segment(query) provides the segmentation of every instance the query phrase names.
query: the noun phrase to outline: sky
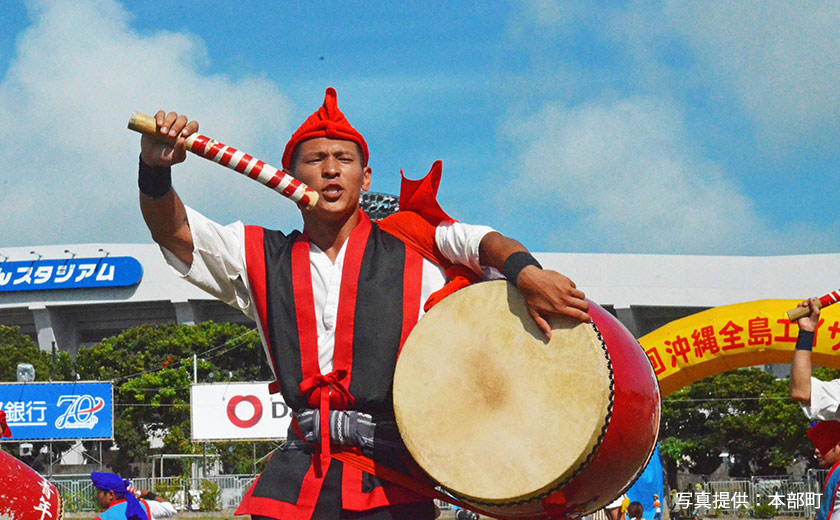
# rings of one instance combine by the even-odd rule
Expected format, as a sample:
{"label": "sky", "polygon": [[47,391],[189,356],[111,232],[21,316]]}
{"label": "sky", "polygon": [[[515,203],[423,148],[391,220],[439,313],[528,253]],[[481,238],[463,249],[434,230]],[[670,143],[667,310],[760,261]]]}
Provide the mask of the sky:
{"label": "sky", "polygon": [[[767,255],[838,253],[838,218],[830,209],[840,186],[840,6],[835,2],[726,1],[692,2],[558,2],[527,0],[506,2],[252,1],[194,3],[138,0],[3,0],[0,11],[0,247],[88,243],[150,243],[137,203],[136,169],[140,137],[125,127],[133,111],[177,110],[200,122],[200,132],[277,166],[292,130],[321,105],[326,87],[337,89],[339,107],[368,141],[373,171],[372,191],[398,194],[401,168],[410,179],[424,176],[435,160],[443,160],[440,205],[457,220],[491,226],[539,252]],[[221,223],[240,221],[283,230],[300,227],[300,214],[292,203],[248,178],[192,155],[173,170],[173,184],[184,202]]]}

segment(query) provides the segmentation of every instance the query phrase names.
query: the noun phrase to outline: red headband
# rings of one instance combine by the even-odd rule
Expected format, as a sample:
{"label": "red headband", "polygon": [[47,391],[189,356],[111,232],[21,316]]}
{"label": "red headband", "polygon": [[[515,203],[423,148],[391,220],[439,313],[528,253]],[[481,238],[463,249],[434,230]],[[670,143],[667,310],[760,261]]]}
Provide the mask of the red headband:
{"label": "red headband", "polygon": [[309,116],[305,122],[295,131],[286,146],[282,160],[283,167],[287,169],[291,168],[291,162],[294,151],[297,145],[306,140],[321,137],[352,141],[358,144],[362,151],[363,166],[367,166],[369,154],[366,142],[360,133],[351,126],[344,115],[338,108],[336,91],[331,87],[326,90],[324,103],[316,112]]}
{"label": "red headband", "polygon": [[807,435],[814,446],[824,455],[836,446],[840,441],[840,422],[834,421],[818,421],[808,430]]}

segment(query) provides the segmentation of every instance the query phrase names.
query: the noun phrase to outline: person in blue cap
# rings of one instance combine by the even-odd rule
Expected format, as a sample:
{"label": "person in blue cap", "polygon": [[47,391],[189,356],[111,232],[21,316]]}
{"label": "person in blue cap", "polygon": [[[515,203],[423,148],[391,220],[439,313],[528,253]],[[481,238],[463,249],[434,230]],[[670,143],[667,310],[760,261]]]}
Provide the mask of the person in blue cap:
{"label": "person in blue cap", "polygon": [[128,490],[129,483],[117,474],[100,472],[92,472],[91,479],[97,491],[96,499],[103,512],[93,520],[153,520],[148,504],[144,501],[139,500],[132,492]]}

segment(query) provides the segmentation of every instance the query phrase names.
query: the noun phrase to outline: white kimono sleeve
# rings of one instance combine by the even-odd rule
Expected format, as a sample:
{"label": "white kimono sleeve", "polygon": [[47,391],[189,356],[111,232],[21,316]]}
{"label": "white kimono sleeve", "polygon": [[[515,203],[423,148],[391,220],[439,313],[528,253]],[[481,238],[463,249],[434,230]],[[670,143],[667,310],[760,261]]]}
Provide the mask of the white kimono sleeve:
{"label": "white kimono sleeve", "polygon": [[808,418],[814,420],[840,420],[840,412],[837,411],[840,406],[840,379],[836,379],[831,381],[824,381],[811,377],[811,395],[810,404],[801,404],[802,409]]}
{"label": "white kimono sleeve", "polygon": [[244,225],[239,221],[227,226],[223,226],[205,217],[191,208],[185,207],[194,245],[192,266],[188,266],[165,248],[161,247],[164,258],[180,277],[229,305],[239,309],[247,316],[256,319],[249,290],[244,249]]}
{"label": "white kimono sleeve", "polygon": [[485,278],[500,278],[501,274],[495,269],[481,267],[479,259],[479,246],[481,241],[486,234],[495,230],[487,226],[471,225],[458,222],[440,223],[435,230],[435,238],[436,244],[443,255],[451,262],[467,266],[476,273],[481,275]]}

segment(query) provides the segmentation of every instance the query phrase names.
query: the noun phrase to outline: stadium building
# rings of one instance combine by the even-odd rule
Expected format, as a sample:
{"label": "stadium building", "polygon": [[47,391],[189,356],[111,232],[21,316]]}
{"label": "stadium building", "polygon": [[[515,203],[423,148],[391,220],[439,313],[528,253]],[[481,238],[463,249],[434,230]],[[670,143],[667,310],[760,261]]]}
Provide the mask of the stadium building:
{"label": "stadium building", "polygon": [[[42,350],[50,351],[54,348],[72,353],[137,325],[173,323],[190,324],[209,320],[253,326],[253,322],[236,310],[218,301],[179,278],[165,263],[158,247],[153,244],[70,244],[0,249],[0,325],[16,326],[35,340]],[[640,337],[674,320],[712,307],[765,299],[802,299],[827,292],[836,266],[840,264],[840,254],[776,256],[763,257],[623,254],[535,253],[544,266],[569,276],[587,295],[619,318],[636,337]]]}

